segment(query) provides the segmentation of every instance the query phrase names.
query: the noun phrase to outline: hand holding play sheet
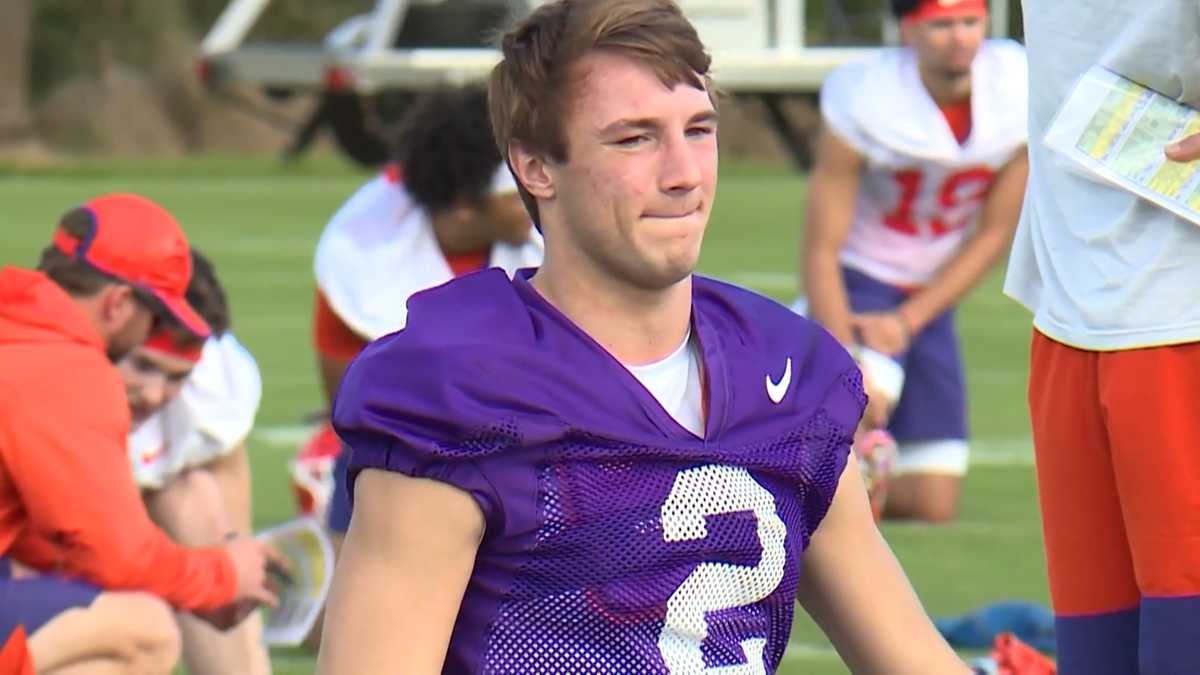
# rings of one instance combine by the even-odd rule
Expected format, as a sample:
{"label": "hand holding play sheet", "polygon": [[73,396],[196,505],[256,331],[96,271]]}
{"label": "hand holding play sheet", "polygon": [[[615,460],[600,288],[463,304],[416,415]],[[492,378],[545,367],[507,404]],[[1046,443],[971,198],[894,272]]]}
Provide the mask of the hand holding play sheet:
{"label": "hand holding play sheet", "polygon": [[257,535],[259,540],[270,545],[288,560],[288,569],[277,566],[268,567],[267,572],[272,578],[277,589],[278,603],[276,607],[264,609],[264,642],[269,645],[300,645],[314,625],[323,607],[332,579],[334,559],[332,545],[324,530],[314,518],[302,518],[265,530]]}

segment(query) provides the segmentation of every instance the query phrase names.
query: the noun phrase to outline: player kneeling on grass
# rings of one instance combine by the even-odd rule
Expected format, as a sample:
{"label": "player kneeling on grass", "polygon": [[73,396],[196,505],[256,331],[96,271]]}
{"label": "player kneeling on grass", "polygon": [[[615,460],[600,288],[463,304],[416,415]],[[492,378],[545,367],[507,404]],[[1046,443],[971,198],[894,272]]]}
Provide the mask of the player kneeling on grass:
{"label": "player kneeling on grass", "polygon": [[[230,318],[225,295],[210,261],[193,249],[193,275],[186,294],[190,303],[212,328],[212,337],[200,338],[181,331],[160,330],[118,363],[127,390],[133,423],[128,445],[133,471],[152,519],[179,543],[194,546],[214,545],[230,532],[251,533],[250,467],[245,445],[261,398],[261,379],[255,361],[230,332]],[[261,643],[261,619],[256,612],[231,631],[221,632],[187,614],[177,614],[183,638],[184,659],[192,675],[239,673],[254,675],[271,672],[267,651]]]}
{"label": "player kneeling on grass", "polygon": [[1026,67],[1023,49],[1012,42],[984,42],[988,11],[984,0],[892,0],[906,46],[837,68],[824,82],[821,93],[822,130],[810,181],[802,266],[810,316],[853,350],[860,346],[894,359],[904,370],[903,386],[892,412],[885,403],[868,411],[867,424],[886,429],[899,443],[895,474],[889,481],[884,517],[946,522],[955,518],[968,461],[966,392],[954,308],[1006,252],[1017,224],[1028,165],[1025,151]]}
{"label": "player kneeling on grass", "polygon": [[546,237],[545,265],[510,278],[498,269],[476,274],[411,297],[406,329],[375,341],[350,365],[334,404],[334,426],[349,446],[354,509],[331,591],[318,669],[323,673],[633,673],[776,672],[787,648],[796,600],[818,621],[854,673],[932,675],[968,672],[933,628],[873,521],[849,445],[865,404],[859,371],[845,350],[823,330],[767,298],[693,274],[717,187],[717,121],[709,81],[709,58],[693,27],[670,0],[562,0],[541,6],[503,39],[503,59],[492,73],[490,105],[498,144],[516,175],[528,210]]}

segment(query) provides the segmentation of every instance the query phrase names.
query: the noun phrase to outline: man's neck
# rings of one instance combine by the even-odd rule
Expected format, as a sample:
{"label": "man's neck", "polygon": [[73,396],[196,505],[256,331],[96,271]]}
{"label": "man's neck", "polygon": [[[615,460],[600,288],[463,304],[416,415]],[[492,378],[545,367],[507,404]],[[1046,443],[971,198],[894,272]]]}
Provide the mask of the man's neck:
{"label": "man's neck", "polygon": [[969,72],[959,76],[952,76],[942,73],[933,72],[921,67],[920,72],[921,79],[927,91],[936,104],[944,106],[960,103],[970,98],[971,92],[971,78]]}
{"label": "man's neck", "polygon": [[431,226],[441,252],[445,255],[455,255],[489,250],[493,243],[485,234],[481,233],[481,228],[455,217],[453,211],[448,210],[437,213],[431,213],[429,217]]}
{"label": "man's neck", "polygon": [[101,301],[98,295],[90,296],[82,296],[69,294],[72,300],[79,309],[83,315],[87,317],[88,323],[92,325],[103,342],[107,345],[112,336],[106,329],[105,325],[101,320]]}
{"label": "man's neck", "polygon": [[651,291],[639,289],[601,273],[588,263],[580,261],[557,265],[549,255],[549,264],[543,265],[532,279],[532,284],[545,299],[603,347],[619,361],[628,365],[639,365],[661,360],[677,349],[687,335],[691,313],[691,276],[666,289]]}

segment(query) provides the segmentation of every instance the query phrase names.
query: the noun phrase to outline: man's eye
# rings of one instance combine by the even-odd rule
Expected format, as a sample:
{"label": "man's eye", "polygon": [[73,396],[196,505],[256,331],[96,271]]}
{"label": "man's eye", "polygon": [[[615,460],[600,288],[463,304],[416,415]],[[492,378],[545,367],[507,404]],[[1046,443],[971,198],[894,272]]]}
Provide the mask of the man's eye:
{"label": "man's eye", "polygon": [[616,141],[615,144],[622,147],[636,147],[648,139],[645,135],[636,135],[638,136],[633,136],[622,138]]}
{"label": "man's eye", "polygon": [[716,130],[715,127],[709,126],[698,126],[690,128],[687,132],[689,136],[698,137],[708,136],[714,134]]}

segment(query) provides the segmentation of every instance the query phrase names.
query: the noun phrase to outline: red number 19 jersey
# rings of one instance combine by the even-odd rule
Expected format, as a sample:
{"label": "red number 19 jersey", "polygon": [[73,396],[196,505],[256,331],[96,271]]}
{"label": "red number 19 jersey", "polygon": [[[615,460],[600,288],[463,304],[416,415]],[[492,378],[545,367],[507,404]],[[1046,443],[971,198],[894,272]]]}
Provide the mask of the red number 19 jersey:
{"label": "red number 19 jersey", "polygon": [[842,262],[879,280],[896,285],[920,285],[929,281],[949,258],[953,256],[976,223],[995,174],[1026,143],[1027,73],[1024,50],[1010,41],[989,41],[982,46],[972,66],[971,131],[962,144],[922,83],[913,51],[908,49],[888,50],[868,60],[845,65],[829,75],[821,90],[821,114],[830,129],[865,158],[851,231],[841,253]]}

